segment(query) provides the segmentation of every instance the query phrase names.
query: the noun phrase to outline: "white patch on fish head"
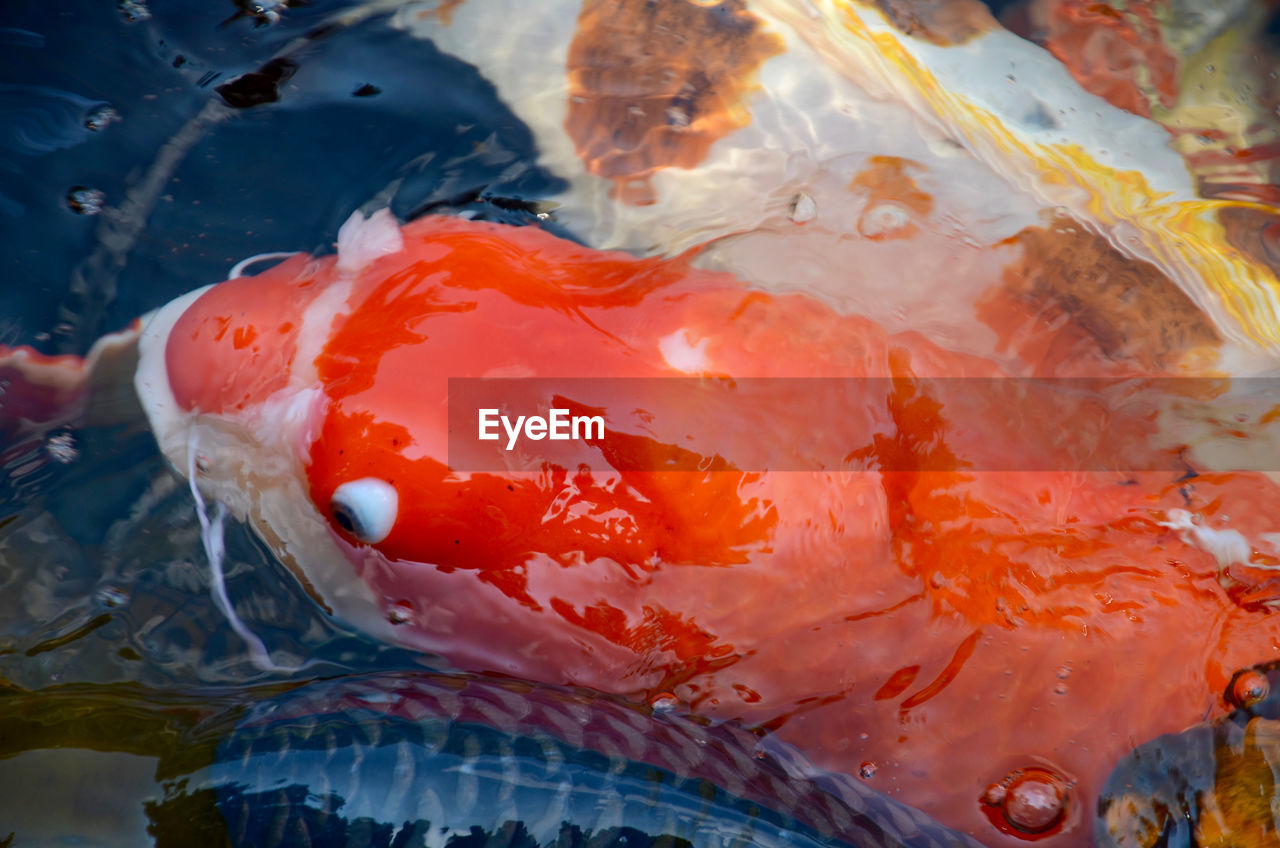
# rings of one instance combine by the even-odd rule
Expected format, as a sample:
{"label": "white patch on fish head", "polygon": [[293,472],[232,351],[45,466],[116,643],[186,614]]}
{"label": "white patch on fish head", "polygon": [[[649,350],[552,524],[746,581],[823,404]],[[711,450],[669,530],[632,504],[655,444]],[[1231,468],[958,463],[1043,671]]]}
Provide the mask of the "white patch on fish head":
{"label": "white patch on fish head", "polygon": [[366,217],[359,211],[354,212],[339,230],[336,243],[338,252],[337,269],[341,274],[351,276],[357,274],[374,261],[384,256],[400,252],[404,249],[404,242],[398,222],[388,208],[383,208]]}

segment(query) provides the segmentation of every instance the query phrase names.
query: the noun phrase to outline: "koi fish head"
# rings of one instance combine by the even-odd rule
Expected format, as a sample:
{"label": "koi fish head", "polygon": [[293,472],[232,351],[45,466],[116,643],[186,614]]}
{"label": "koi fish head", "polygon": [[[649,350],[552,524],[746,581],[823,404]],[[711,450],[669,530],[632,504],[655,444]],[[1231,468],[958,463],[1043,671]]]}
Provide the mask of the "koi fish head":
{"label": "koi fish head", "polygon": [[[342,508],[311,500],[306,472],[330,403],[316,365],[332,331],[361,299],[361,275],[378,257],[396,253],[403,248],[399,228],[385,210],[367,220],[357,213],[339,233],[339,255],[317,259],[297,253],[256,276],[241,276],[191,292],[162,307],[149,318],[139,344],[139,365],[134,383],[162,451],[178,471],[190,477],[205,495],[223,503],[240,519],[249,521],[318,599],[356,624],[377,634],[386,622],[363,615],[369,601],[335,543],[335,529],[356,530]],[[395,502],[380,520],[394,524]]]}
{"label": "koi fish head", "polygon": [[[320,601],[360,630],[429,650],[457,641],[410,626],[391,629],[426,597],[438,597],[446,589],[426,584],[453,569],[518,569],[515,540],[540,526],[547,507],[544,488],[531,478],[513,482],[506,476],[457,474],[449,469],[447,397],[450,377],[542,375],[603,345],[586,370],[621,376],[661,373],[580,312],[639,303],[647,292],[675,285],[686,277],[680,265],[587,250],[538,230],[437,218],[422,219],[401,229],[384,210],[367,219],[357,214],[339,231],[337,256],[317,259],[300,253],[253,277],[238,277],[179,298],[152,315],[141,341],[136,385],[164,455],[208,496],[227,505],[235,516],[250,523]],[[651,359],[669,371],[656,344]]]}

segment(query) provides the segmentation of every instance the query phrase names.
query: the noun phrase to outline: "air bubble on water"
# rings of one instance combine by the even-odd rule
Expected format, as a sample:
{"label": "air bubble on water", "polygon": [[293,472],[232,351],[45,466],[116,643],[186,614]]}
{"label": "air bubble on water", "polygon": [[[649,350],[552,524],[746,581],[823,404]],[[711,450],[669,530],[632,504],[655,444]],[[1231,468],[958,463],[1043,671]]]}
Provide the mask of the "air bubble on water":
{"label": "air bubble on water", "polygon": [[816,201],[809,195],[805,193],[799,193],[792,200],[789,217],[792,222],[798,224],[803,224],[815,218],[817,213]]}
{"label": "air bubble on water", "polygon": [[279,22],[281,18],[280,14],[275,8],[268,8],[262,5],[254,5],[251,10],[256,22],[260,25],[263,24],[274,24]]}
{"label": "air bubble on water", "polygon": [[103,104],[90,111],[85,117],[84,124],[85,128],[91,131],[100,131],[115,122],[121,120],[119,113],[116,109],[109,105]]}
{"label": "air bubble on water", "polygon": [[870,779],[876,774],[878,767],[875,762],[870,761],[862,762],[859,768],[859,775],[864,779]]}
{"label": "air bubble on water", "polygon": [[1255,669],[1251,669],[1237,675],[1231,683],[1228,692],[1228,700],[1234,705],[1243,709],[1251,708],[1267,698],[1270,693],[1270,686],[1269,681],[1265,674]]}
{"label": "air bubble on water", "polygon": [[652,710],[656,712],[666,713],[676,710],[679,706],[679,700],[675,694],[670,692],[661,692],[650,697],[649,701],[649,705]]}
{"label": "air bubble on water", "polygon": [[45,448],[49,456],[56,461],[63,464],[68,464],[79,458],[79,451],[76,447],[74,438],[71,433],[63,432],[51,436],[46,443]]}
{"label": "air bubble on water", "polygon": [[1015,828],[1025,833],[1041,833],[1054,827],[1063,817],[1066,804],[1066,791],[1060,778],[1055,775],[1038,770],[1010,782],[1004,802],[1005,819]]}
{"label": "air bubble on water", "polygon": [[98,589],[96,596],[98,602],[104,606],[111,608],[116,608],[121,607],[128,603],[129,599],[128,593],[118,586],[112,585],[106,585]]}
{"label": "air bubble on water", "polygon": [[386,613],[386,620],[393,625],[401,625],[409,622],[413,619],[414,608],[410,602],[402,600],[395,603],[390,606]]}
{"label": "air bubble on water", "polygon": [[74,186],[67,192],[66,201],[70,209],[78,214],[87,215],[96,215],[102,210],[106,197],[103,191],[80,186]]}

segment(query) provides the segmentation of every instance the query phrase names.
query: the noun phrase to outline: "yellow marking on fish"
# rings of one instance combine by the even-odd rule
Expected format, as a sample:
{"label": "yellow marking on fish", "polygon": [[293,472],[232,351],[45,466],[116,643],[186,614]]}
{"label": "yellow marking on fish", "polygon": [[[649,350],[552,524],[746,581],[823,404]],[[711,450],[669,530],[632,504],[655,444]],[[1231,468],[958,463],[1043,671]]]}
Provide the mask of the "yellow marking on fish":
{"label": "yellow marking on fish", "polygon": [[[1093,151],[1081,142],[1048,143],[1022,138],[1004,117],[943,84],[919,54],[930,45],[900,34],[874,4],[852,0],[814,0],[826,25],[825,32],[858,66],[845,61],[841,70],[887,90],[944,129],[1010,182],[1070,211],[1080,221],[1102,231],[1130,256],[1154,259],[1229,338],[1267,347],[1280,347],[1280,282],[1273,268],[1231,246],[1216,215],[1229,208],[1264,210],[1268,207],[1244,201],[1197,198],[1189,175],[1181,172],[1169,188],[1157,188],[1151,181],[1168,175],[1114,167],[1098,159],[1106,150]],[[1097,99],[1097,111],[1119,111]]]}

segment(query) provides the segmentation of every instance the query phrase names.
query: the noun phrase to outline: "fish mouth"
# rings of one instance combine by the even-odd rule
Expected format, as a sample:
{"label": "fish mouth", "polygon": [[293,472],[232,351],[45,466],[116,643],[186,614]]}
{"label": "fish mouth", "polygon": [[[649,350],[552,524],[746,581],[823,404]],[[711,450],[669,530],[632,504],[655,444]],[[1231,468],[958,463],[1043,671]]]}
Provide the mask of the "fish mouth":
{"label": "fish mouth", "polygon": [[210,285],[200,288],[181,296],[142,318],[143,330],[138,342],[138,363],[134,378],[134,387],[162,453],[181,474],[186,467],[187,436],[192,414],[181,409],[176,401],[169,378],[166,360],[166,348],[174,326],[194,301],[214,286]]}
{"label": "fish mouth", "polygon": [[168,371],[172,360],[170,342],[175,326],[202,295],[215,286],[206,286],[175,299],[146,317],[138,345],[139,357],[133,384],[162,455],[181,478],[192,477],[202,496],[223,503],[237,520],[251,524],[279,561],[296,576],[309,595],[325,610],[374,633],[389,638],[391,626],[371,611],[378,609],[370,592],[352,573],[350,563],[334,542],[334,532],[313,504],[303,484],[313,428],[326,403],[322,390],[289,385],[245,409],[207,412],[199,408],[188,409],[176,398]]}

